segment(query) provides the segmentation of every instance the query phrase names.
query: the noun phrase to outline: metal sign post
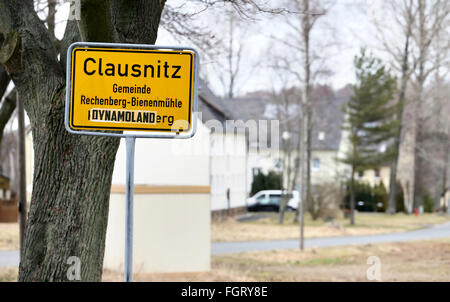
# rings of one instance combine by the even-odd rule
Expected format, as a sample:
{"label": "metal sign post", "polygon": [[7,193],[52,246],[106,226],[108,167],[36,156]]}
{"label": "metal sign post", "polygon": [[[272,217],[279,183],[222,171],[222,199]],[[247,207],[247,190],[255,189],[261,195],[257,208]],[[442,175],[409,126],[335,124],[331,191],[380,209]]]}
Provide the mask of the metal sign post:
{"label": "metal sign post", "polygon": [[133,246],[133,220],[134,198],[134,165],[135,143],[135,137],[127,137],[126,140],[126,216],[125,243],[125,247],[124,270],[124,281],[128,282],[132,282],[132,268]]}
{"label": "metal sign post", "polygon": [[194,136],[197,124],[198,72],[199,57],[195,49],[188,47],[158,46],[150,45],[84,42],[72,43],[67,52],[65,130],[73,134],[120,137],[126,138],[126,202],[124,280],[128,282],[132,281],[133,245],[133,211],[135,138],[186,139]]}

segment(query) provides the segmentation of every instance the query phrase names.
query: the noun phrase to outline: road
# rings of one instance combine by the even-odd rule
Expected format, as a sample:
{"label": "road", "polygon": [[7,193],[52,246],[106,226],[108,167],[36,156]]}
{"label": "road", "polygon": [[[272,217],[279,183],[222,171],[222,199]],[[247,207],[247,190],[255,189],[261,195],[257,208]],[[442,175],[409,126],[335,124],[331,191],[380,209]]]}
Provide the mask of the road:
{"label": "road", "polygon": [[[375,235],[353,236],[318,238],[305,239],[305,247],[327,247],[351,245],[364,244],[370,244],[394,242],[399,242],[415,240],[421,240],[441,238],[450,238],[450,222],[438,225],[423,229],[413,231]],[[272,241],[257,241],[235,242],[230,242],[212,243],[212,254],[215,255],[237,253],[251,251],[260,251],[282,249],[291,249],[298,248],[299,244],[298,240],[274,240]],[[5,266],[16,267],[19,265],[19,251],[0,251],[0,267],[7,267]]]}
{"label": "road", "polygon": [[17,267],[19,264],[19,251],[0,251],[0,268],[3,267]]}
{"label": "road", "polygon": [[[317,238],[305,239],[304,243],[306,248],[311,247],[328,247],[361,244],[369,244],[393,242],[398,242],[414,240],[421,240],[450,237],[450,222],[448,223],[442,224],[423,229],[413,231],[375,235],[351,236],[335,237]],[[293,249],[299,247],[299,240],[273,240],[269,241],[257,241],[235,242],[222,242],[212,243],[212,255],[228,254],[251,251],[258,251],[282,249]]]}

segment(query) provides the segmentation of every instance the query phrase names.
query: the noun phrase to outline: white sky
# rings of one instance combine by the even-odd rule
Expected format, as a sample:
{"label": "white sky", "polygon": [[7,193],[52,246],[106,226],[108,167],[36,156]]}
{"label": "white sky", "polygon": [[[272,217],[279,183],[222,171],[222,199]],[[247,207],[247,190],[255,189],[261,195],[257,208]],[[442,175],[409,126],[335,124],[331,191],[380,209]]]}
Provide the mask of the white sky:
{"label": "white sky", "polygon": [[[327,78],[321,78],[319,82],[328,84],[337,89],[354,82],[353,58],[359,51],[361,47],[369,47],[374,40],[372,24],[369,20],[374,17],[380,17],[380,0],[338,0],[326,16],[321,18],[317,23],[312,35],[312,42],[323,43],[334,42],[334,46],[322,51],[326,59],[326,66],[332,71],[332,75]],[[271,89],[275,82],[273,72],[266,67],[268,63],[267,49],[272,45],[272,49],[276,49],[277,54],[285,51],[287,55],[291,51],[279,42],[273,40],[270,36],[283,36],[283,29],[282,21],[279,16],[272,20],[267,16],[258,16],[258,21],[251,22],[250,27],[243,40],[245,57],[241,69],[245,71],[252,70],[254,74],[242,74],[240,94],[256,90]],[[198,15],[199,19],[211,29],[218,29],[217,35],[224,35],[227,31],[225,26],[220,24],[223,8],[217,8]],[[218,68],[208,68],[211,62],[203,62],[202,67],[208,69],[207,75],[213,90],[219,94],[224,94],[221,84],[214,71]],[[175,42],[164,30],[160,29],[157,44],[165,45]],[[168,5],[176,6],[180,2],[177,0],[168,0]],[[272,0],[274,6],[281,1]],[[190,5],[187,1],[185,6]]]}
{"label": "white sky", "polygon": [[[323,41],[333,38],[337,45],[327,55],[327,67],[332,70],[332,76],[320,80],[321,83],[326,83],[337,89],[354,82],[353,59],[361,47],[370,45],[373,39],[371,35],[372,28],[369,19],[379,12],[379,0],[337,0],[327,16],[323,17],[313,33],[312,40]],[[241,69],[254,71],[252,74],[243,72],[241,77],[242,83],[238,88],[240,94],[257,90],[270,89],[274,83],[272,71],[266,68],[267,62],[266,51],[271,44],[281,44],[271,40],[270,35],[280,35],[280,20],[271,20],[266,16],[257,16],[258,21],[254,21],[249,24],[249,29],[245,36],[244,45],[244,57]],[[220,36],[226,30],[220,23],[223,8],[219,7],[209,10],[197,15],[198,23],[212,30],[217,29],[216,35]],[[201,68],[206,70],[207,77],[213,91],[219,94],[223,94],[223,90],[217,75],[217,68],[210,68],[211,62],[201,57]],[[70,4],[66,3],[58,10],[56,18],[59,22],[56,29],[57,38],[62,38]],[[179,42],[168,34],[164,29],[160,29],[156,45],[179,45]],[[195,10],[196,6],[188,1],[184,3],[183,10]],[[166,5],[176,7],[184,1],[174,0],[169,0]],[[330,33],[326,28],[332,28],[334,32]],[[272,0],[273,6],[279,1]],[[220,56],[214,60],[224,59]],[[256,70],[254,66],[259,66]]]}

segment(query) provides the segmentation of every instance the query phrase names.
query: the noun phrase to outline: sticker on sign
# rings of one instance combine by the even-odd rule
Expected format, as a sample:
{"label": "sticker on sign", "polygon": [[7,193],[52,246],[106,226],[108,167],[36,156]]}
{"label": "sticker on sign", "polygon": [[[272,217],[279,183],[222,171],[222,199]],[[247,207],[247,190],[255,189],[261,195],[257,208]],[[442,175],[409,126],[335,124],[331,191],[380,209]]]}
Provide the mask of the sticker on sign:
{"label": "sticker on sign", "polygon": [[127,136],[110,131],[145,131],[151,133],[142,135],[148,137],[191,137],[195,132],[196,123],[194,116],[197,102],[198,54],[194,49],[183,47],[164,47],[147,45],[100,43],[73,43],[68,51],[66,106],[66,128],[73,133],[100,135],[104,133],[108,135]]}

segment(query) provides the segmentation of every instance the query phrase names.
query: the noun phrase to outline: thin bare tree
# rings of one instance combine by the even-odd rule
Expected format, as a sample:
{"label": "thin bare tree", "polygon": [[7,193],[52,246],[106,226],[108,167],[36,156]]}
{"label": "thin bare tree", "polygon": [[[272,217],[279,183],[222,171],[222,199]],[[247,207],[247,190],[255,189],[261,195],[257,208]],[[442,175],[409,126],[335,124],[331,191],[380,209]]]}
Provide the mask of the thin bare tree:
{"label": "thin bare tree", "polygon": [[[320,51],[323,50],[324,45],[318,49],[314,49],[312,42],[314,39],[318,40],[314,35],[314,29],[318,19],[326,14],[334,3],[329,1],[321,1],[297,0],[286,3],[287,7],[295,11],[307,12],[306,13],[297,15],[289,16],[285,17],[285,23],[290,32],[286,37],[273,36],[274,41],[280,42],[285,48],[293,51],[294,56],[284,62],[292,61],[297,64],[284,64],[285,72],[291,72],[296,76],[298,83],[301,87],[301,96],[300,100],[302,116],[302,124],[299,128],[303,130],[299,137],[298,152],[300,156],[301,194],[302,196],[298,211],[300,223],[300,248],[303,249],[304,220],[303,215],[306,206],[312,209],[311,186],[311,153],[312,131],[313,109],[311,94],[311,88],[315,79],[326,71],[325,64],[326,58],[320,55]],[[293,70],[291,66],[299,66]]]}
{"label": "thin bare tree", "polygon": [[[422,126],[424,119],[421,115],[426,80],[442,63],[435,59],[437,54],[448,51],[448,39],[442,39],[447,43],[446,47],[440,43],[439,50],[432,50],[441,33],[447,29],[449,9],[448,1],[403,0],[395,2],[391,1],[383,3],[382,19],[374,19],[373,23],[377,31],[377,37],[382,50],[389,55],[391,66],[399,75],[399,82],[397,96],[397,111],[396,118],[400,126],[394,139],[393,146],[394,157],[391,164],[389,191],[389,197],[387,213],[395,213],[400,149],[403,144],[411,144],[407,137],[412,137],[411,149],[414,154],[413,166],[410,179],[403,184],[413,189],[410,196],[405,196],[405,208],[409,213],[420,204],[422,197],[422,175],[421,170],[423,166],[420,143],[423,139]],[[413,106],[411,117],[406,117],[405,106]],[[410,99],[406,96],[409,88],[415,93],[409,93]]]}
{"label": "thin bare tree", "polygon": [[[397,129],[392,147],[394,155],[391,164],[388,205],[386,211],[392,214],[396,212],[397,179],[398,159],[401,139],[403,114],[406,97],[406,91],[410,79],[415,67],[414,58],[412,54],[412,33],[413,25],[416,14],[416,9],[413,4],[413,0],[404,0],[400,3],[388,2],[384,3],[387,15],[383,12],[383,20],[373,19],[373,22],[377,30],[377,38],[382,46],[382,50],[386,52],[390,55],[391,67],[400,74],[400,82],[398,86],[397,95],[398,101],[396,106],[397,108],[396,118],[399,126]],[[396,35],[397,39],[393,39],[392,35]],[[385,22],[387,18],[390,22]]]}
{"label": "thin bare tree", "polygon": [[[282,172],[282,193],[280,203],[278,223],[282,224],[284,220],[284,216],[290,197],[298,182],[299,168],[299,156],[298,151],[300,142],[299,138],[301,133],[300,129],[301,123],[301,117],[300,104],[299,89],[294,87],[290,87],[289,75],[283,72],[276,72],[275,68],[275,73],[280,83],[281,88],[277,91],[274,86],[270,95],[271,101],[271,105],[274,106],[274,116],[280,121],[281,145],[280,151],[281,151],[280,157]],[[273,67],[276,68],[276,62]]]}
{"label": "thin bare tree", "polygon": [[415,144],[414,153],[414,179],[412,180],[414,184],[414,207],[416,208],[422,204],[423,187],[422,170],[424,166],[423,156],[420,151],[420,145],[424,138],[424,133],[422,125],[424,123],[423,110],[425,84],[429,76],[439,68],[441,62],[435,59],[436,54],[442,55],[442,52],[448,53],[448,45],[433,51],[432,44],[441,37],[440,33],[449,29],[444,25],[448,25],[448,20],[450,12],[450,2],[443,0],[428,1],[420,0],[416,0],[415,5],[417,9],[417,16],[413,25],[413,37],[416,47],[416,68],[414,74],[414,80],[413,84],[416,91],[417,96],[414,101],[414,122],[413,135]]}

